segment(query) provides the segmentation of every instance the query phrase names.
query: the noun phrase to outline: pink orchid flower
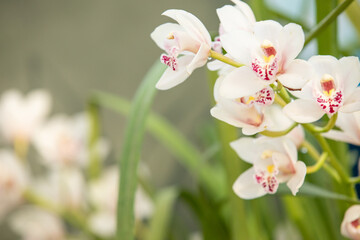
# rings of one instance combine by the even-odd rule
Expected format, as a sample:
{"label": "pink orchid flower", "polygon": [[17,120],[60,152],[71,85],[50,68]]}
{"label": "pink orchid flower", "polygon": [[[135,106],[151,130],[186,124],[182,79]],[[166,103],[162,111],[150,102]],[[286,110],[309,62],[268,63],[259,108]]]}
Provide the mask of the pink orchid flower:
{"label": "pink orchid flower", "polygon": [[360,88],[356,88],[360,81],[360,64],[357,57],[344,57],[339,60],[331,56],[314,56],[308,60],[313,69],[309,82],[303,87],[301,91],[294,91],[293,94],[300,99],[298,99],[285,106],[284,111],[290,118],[297,122],[304,123],[309,123],[319,120],[325,113],[330,117],[337,112],[351,113],[360,110]]}
{"label": "pink orchid flower", "polygon": [[160,58],[161,62],[165,64],[169,67],[164,73],[158,82],[156,87],[161,90],[167,90],[185,81],[195,69],[204,66],[208,59],[211,48],[211,37],[207,30],[200,20],[193,15],[185,11],[172,9],[164,12],[163,15],[167,16],[176,20],[179,24],[171,23],[166,23],[159,26],[151,33],[151,37],[160,48],[164,50],[168,54],[162,54]]}
{"label": "pink orchid flower", "polygon": [[266,194],[275,194],[280,183],[286,182],[293,195],[297,193],[304,181],[306,173],[306,165],[301,161],[297,161],[297,150],[295,144],[290,140],[286,138],[260,138],[256,139],[252,138],[241,138],[229,144],[242,159],[247,162],[253,164],[253,167],[252,167],[239,176],[233,185],[233,190],[240,198],[249,199],[260,197]]}

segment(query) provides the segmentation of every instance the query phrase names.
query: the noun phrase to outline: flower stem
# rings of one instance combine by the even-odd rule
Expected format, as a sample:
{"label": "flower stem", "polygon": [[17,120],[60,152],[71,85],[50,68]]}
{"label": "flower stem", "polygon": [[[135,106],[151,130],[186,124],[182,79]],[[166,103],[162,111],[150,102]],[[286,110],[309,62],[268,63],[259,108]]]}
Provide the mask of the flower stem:
{"label": "flower stem", "polygon": [[210,50],[210,57],[214,59],[216,59],[223,62],[235,67],[241,67],[245,65],[240,63],[239,63],[230,58],[227,57],[222,54],[212,50]]}
{"label": "flower stem", "polygon": [[311,124],[301,124],[304,126],[306,125],[308,130],[314,133],[323,133],[327,132],[332,129],[335,125],[338,115],[338,113],[335,113],[329,120],[327,124],[323,127],[318,127]]}
{"label": "flower stem", "polygon": [[102,239],[102,238],[93,233],[89,228],[87,224],[86,217],[81,214],[77,212],[72,211],[68,211],[56,205],[37,195],[29,190],[25,190],[23,193],[23,196],[28,202],[33,204],[41,208],[54,214],[58,215],[63,218],[66,222],[75,227],[76,227],[88,235],[92,239],[98,240]]}
{"label": "flower stem", "polygon": [[[316,161],[321,158],[319,153],[313,145],[309,142],[305,140],[302,144],[302,147],[306,148],[310,156]],[[328,163],[325,162],[323,166],[325,171],[327,171],[328,174],[334,178],[337,182],[341,182],[340,176],[339,175],[336,170],[331,167]]]}
{"label": "flower stem", "polygon": [[287,134],[292,130],[299,124],[297,123],[295,123],[291,125],[288,129],[281,131],[270,131],[266,130],[259,133],[261,134],[268,137],[278,137],[283,136]]}
{"label": "flower stem", "polygon": [[328,25],[334,21],[337,17],[339,15],[354,1],[352,0],[346,0],[343,2],[335,8],[321,21],[319,23],[316,27],[313,28],[307,36],[305,41],[304,46],[306,46],[313,38],[317,36],[317,34],[324,30]]}
{"label": "flower stem", "polygon": [[324,164],[328,156],[328,153],[327,152],[323,152],[318,161],[317,161],[315,165],[307,167],[307,169],[306,173],[309,174],[314,173],[321,169],[321,168]]}

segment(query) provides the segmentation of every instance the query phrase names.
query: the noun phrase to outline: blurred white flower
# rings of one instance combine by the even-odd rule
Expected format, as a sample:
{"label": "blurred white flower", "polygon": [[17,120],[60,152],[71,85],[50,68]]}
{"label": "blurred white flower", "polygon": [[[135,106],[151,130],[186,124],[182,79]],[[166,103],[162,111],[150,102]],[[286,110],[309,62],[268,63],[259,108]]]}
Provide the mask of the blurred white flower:
{"label": "blurred white flower", "polygon": [[11,217],[10,222],[11,228],[22,237],[23,240],[65,240],[65,230],[63,224],[60,219],[56,216],[49,213],[37,207],[27,206],[19,210]]}
{"label": "blurred white flower", "polygon": [[0,219],[8,212],[22,201],[22,195],[27,185],[27,179],[28,181],[27,173],[24,167],[20,162],[20,161],[12,152],[5,150],[0,150]]}
{"label": "blurred white flower", "polygon": [[352,205],[346,212],[343,220],[341,226],[341,234],[346,237],[355,240],[360,240],[360,205]]}
{"label": "blurred white flower", "polygon": [[[105,237],[109,237],[114,235],[116,231],[116,211],[117,207],[119,176],[117,167],[111,167],[103,172],[102,177],[90,183],[90,188],[89,192],[90,202],[96,210],[94,214],[91,215],[90,220],[90,226],[93,231],[100,235]],[[145,219],[151,216],[153,212],[153,204],[149,197],[145,194],[141,188],[138,188],[136,192],[134,205],[135,211],[135,219],[142,220],[140,219]]]}
{"label": "blurred white flower", "polygon": [[[39,130],[35,137],[35,145],[38,151],[42,156],[44,162],[51,167],[62,166],[75,166],[86,167],[89,161],[88,135],[90,130],[89,120],[85,113],[79,113],[73,117],[69,117],[64,115],[59,115],[52,118]],[[102,159],[108,154],[108,144],[104,139],[100,139],[97,146],[98,151],[101,159]]]}
{"label": "blurred white flower", "polygon": [[256,139],[250,138],[241,138],[233,142],[230,145],[244,161],[245,161],[254,165],[238,177],[233,186],[234,192],[240,197],[244,199],[251,199],[259,197],[269,193],[270,194],[275,194],[280,183],[286,182],[293,195],[297,193],[304,181],[306,173],[306,166],[302,161],[298,161],[297,156],[297,150],[295,144],[290,140],[286,138],[260,138]]}
{"label": "blurred white flower", "polygon": [[31,92],[26,96],[24,96],[17,90],[7,90],[2,96],[0,100],[0,130],[6,141],[13,143],[17,149],[19,155],[24,155],[28,144],[40,126],[50,110],[51,104],[51,98],[49,93],[43,90],[35,90]]}
{"label": "blurred white flower", "polygon": [[84,208],[86,203],[85,198],[85,181],[84,177],[82,173],[79,169],[71,168],[59,168],[57,169],[53,169],[44,177],[35,180],[33,184],[32,190],[34,193],[58,206],[66,207],[72,209]]}

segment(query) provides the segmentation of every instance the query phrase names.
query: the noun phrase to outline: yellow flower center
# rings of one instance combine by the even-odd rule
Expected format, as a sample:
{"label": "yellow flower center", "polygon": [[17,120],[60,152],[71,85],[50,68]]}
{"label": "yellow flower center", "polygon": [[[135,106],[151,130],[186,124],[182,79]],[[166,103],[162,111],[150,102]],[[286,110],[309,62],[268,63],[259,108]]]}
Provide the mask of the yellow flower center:
{"label": "yellow flower center", "polygon": [[334,78],[330,75],[325,73],[320,81],[321,87],[323,91],[324,95],[327,95],[325,96],[330,97],[333,93],[335,91],[335,87]]}

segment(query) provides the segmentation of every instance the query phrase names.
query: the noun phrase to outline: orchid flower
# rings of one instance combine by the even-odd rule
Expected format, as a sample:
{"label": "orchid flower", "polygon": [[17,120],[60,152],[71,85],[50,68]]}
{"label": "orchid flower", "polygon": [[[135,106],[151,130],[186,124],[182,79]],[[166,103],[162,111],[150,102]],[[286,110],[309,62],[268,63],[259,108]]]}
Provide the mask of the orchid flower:
{"label": "orchid flower", "polygon": [[[101,177],[91,182],[89,187],[90,191],[89,198],[91,204],[95,207],[96,210],[97,211],[90,216],[90,228],[95,232],[100,235],[105,237],[109,237],[114,236],[116,229],[116,214],[118,193],[113,189],[117,189],[119,176],[119,172],[117,167],[111,167],[106,169]],[[141,188],[137,188],[135,198],[134,209],[135,219],[139,220],[147,218],[151,216],[153,212],[154,207],[152,202],[149,197],[145,194]]]}
{"label": "orchid flower", "polygon": [[220,77],[216,82],[214,88],[214,96],[217,103],[216,106],[211,109],[211,115],[216,118],[234,126],[242,129],[243,134],[248,135],[252,135],[267,129],[267,130],[276,131],[284,130],[291,125],[292,121],[284,115],[279,107],[274,105],[268,106],[272,103],[273,97],[273,93],[271,88],[265,88],[254,96],[250,96],[233,99],[225,98],[219,94],[219,89],[223,81],[223,77]]}
{"label": "orchid flower", "polygon": [[49,112],[51,104],[51,99],[49,93],[43,90],[36,90],[31,92],[25,97],[17,90],[7,90],[2,96],[0,100],[0,131],[7,141],[14,143],[15,145],[21,145],[20,147],[26,148],[30,140],[31,140]]}
{"label": "orchid flower", "polygon": [[293,195],[295,195],[303,184],[306,173],[306,167],[303,162],[297,160],[297,149],[293,142],[286,138],[276,138],[272,139],[266,138],[260,138],[256,139],[250,138],[241,138],[229,144],[242,159],[247,162],[253,164],[253,166],[238,177],[233,186],[233,190],[240,198],[247,199],[253,199],[268,194],[275,194],[280,183],[286,182]]}
{"label": "orchid flower", "polygon": [[164,73],[158,82],[156,87],[161,90],[167,90],[185,81],[195,69],[205,65],[209,56],[211,48],[211,39],[210,35],[200,20],[193,15],[185,11],[172,9],[164,12],[163,15],[167,16],[176,20],[179,24],[167,23],[159,26],[151,33],[151,37],[160,48],[164,50],[168,54],[162,54],[160,58],[161,62],[165,64],[169,67]]}
{"label": "orchid flower", "polygon": [[[76,165],[82,167],[88,166],[89,157],[88,137],[90,130],[89,120],[85,113],[80,113],[72,117],[62,115],[58,115],[52,118],[47,122],[39,130],[34,139],[35,146],[40,154],[42,155],[44,163],[52,167]],[[96,147],[100,156],[100,160],[107,156],[109,147],[107,142],[103,139],[100,139]]]}
{"label": "orchid flower", "polygon": [[11,228],[17,233],[25,240],[50,240],[48,239],[57,240],[63,240],[67,239],[65,235],[65,227],[61,220],[56,216],[37,207],[26,206],[20,209],[15,214],[11,216],[10,223]]}
{"label": "orchid flower", "polygon": [[337,141],[341,141],[349,143],[356,145],[360,145],[360,111],[352,113],[343,113],[339,112],[338,117],[336,122],[336,126],[340,128],[343,131],[337,130],[330,130],[329,132],[322,134],[327,138],[332,139]]}
{"label": "orchid flower", "polygon": [[346,212],[343,220],[341,224],[341,234],[344,236],[353,240],[360,240],[360,205],[352,205]]}
{"label": "orchid flower", "polygon": [[28,179],[28,175],[26,170],[19,159],[12,152],[5,150],[0,150],[0,219],[13,208],[22,202],[22,196],[23,192],[27,186]]}
{"label": "orchid flower", "polygon": [[32,184],[31,189],[34,193],[47,201],[51,202],[59,206],[65,207],[69,209],[81,209],[85,208],[86,204],[85,197],[85,188],[86,184],[85,179],[82,173],[79,169],[73,168],[52,168],[46,175],[34,180]]}
{"label": "orchid flower", "polygon": [[277,22],[270,20],[255,22],[253,32],[242,30],[234,31],[220,36],[221,42],[225,50],[237,61],[246,65],[234,70],[226,76],[220,90],[220,94],[228,98],[236,98],[251,95],[263,89],[278,80],[285,86],[292,89],[298,89],[304,86],[308,79],[309,67],[306,61],[294,58],[299,54],[303,47],[304,43],[304,34],[300,25],[290,23],[283,27]]}
{"label": "orchid flower", "polygon": [[299,123],[310,123],[318,120],[326,113],[329,117],[338,112],[350,113],[360,110],[360,88],[357,87],[360,81],[360,64],[357,57],[344,57],[339,60],[331,56],[314,56],[308,60],[313,69],[309,82],[298,92],[294,91],[293,94],[300,99],[298,99],[285,106],[284,111],[290,118]]}

